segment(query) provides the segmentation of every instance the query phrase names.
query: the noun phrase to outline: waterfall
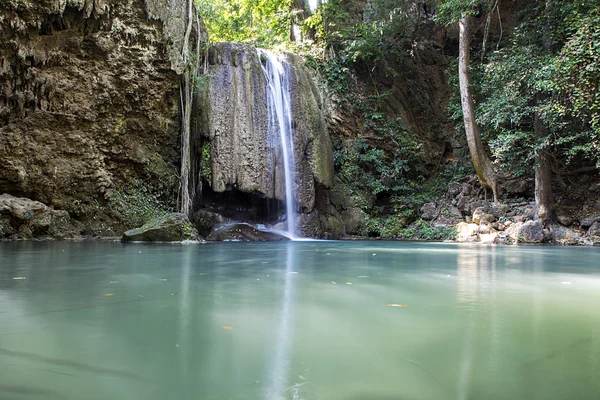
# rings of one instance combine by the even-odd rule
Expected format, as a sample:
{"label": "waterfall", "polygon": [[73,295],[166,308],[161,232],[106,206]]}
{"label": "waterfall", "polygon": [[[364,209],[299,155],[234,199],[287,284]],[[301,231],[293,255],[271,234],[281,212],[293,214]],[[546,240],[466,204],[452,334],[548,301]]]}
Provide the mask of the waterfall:
{"label": "waterfall", "polygon": [[263,49],[258,49],[258,54],[261,61],[261,66],[267,82],[268,133],[268,137],[279,137],[282,151],[285,183],[285,206],[287,221],[287,232],[292,238],[296,236],[296,225],[295,221],[296,207],[294,196],[295,168],[295,162],[292,132],[292,116],[290,94],[289,64],[280,60],[274,53]]}

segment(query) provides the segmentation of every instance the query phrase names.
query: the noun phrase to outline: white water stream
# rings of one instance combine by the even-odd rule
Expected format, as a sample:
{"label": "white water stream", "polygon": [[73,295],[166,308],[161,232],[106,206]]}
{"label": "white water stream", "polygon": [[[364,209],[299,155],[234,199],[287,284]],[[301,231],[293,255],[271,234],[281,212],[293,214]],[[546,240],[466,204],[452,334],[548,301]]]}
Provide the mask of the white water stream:
{"label": "white water stream", "polygon": [[279,136],[282,150],[285,184],[285,202],[287,221],[287,237],[296,238],[296,204],[294,196],[295,168],[295,162],[292,132],[292,115],[290,93],[289,65],[272,52],[262,49],[258,49],[258,54],[261,61],[261,66],[267,82],[267,105],[269,117],[268,130],[268,137],[274,137]]}

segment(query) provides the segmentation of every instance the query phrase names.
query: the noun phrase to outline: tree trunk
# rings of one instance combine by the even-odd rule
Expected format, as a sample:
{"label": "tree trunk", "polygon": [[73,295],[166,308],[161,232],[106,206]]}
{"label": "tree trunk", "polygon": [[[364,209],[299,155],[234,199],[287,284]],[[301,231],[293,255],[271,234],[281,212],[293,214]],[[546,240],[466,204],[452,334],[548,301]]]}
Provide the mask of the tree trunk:
{"label": "tree trunk", "polygon": [[473,97],[471,91],[471,78],[469,70],[470,62],[470,17],[463,13],[459,25],[460,29],[459,44],[459,77],[462,109],[467,140],[470,152],[475,169],[482,186],[492,189],[495,203],[498,201],[499,189],[496,175],[491,162],[485,151],[481,138],[480,132],[475,119],[475,113]]}
{"label": "tree trunk", "polygon": [[[536,137],[544,140],[544,144],[535,151],[535,196],[537,215],[539,221],[546,225],[554,220],[552,180],[551,152],[550,145],[546,139],[548,133],[539,113],[536,111],[534,121],[534,129]],[[546,23],[543,39],[543,48],[548,53],[552,51],[551,26]],[[536,96],[536,103],[538,105],[549,96],[539,92]],[[552,5],[552,0],[546,0],[546,11],[548,12]]]}
{"label": "tree trunk", "polygon": [[537,213],[537,217],[539,221],[546,225],[554,219],[552,180],[551,157],[549,146],[549,144],[545,144],[535,152],[535,197]]}
{"label": "tree trunk", "polygon": [[299,43],[303,41],[301,28],[301,24],[310,14],[310,9],[307,0],[292,0],[292,18],[290,30],[290,38],[292,42]]}

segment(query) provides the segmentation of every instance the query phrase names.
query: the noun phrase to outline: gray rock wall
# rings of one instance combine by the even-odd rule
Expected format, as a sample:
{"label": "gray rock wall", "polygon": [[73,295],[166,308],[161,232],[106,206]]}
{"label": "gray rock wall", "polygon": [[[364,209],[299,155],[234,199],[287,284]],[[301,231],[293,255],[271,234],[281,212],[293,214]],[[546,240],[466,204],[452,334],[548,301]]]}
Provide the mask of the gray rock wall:
{"label": "gray rock wall", "polygon": [[[209,87],[207,98],[203,99],[206,125],[202,132],[211,141],[212,179],[211,186],[215,192],[222,192],[232,188],[270,198],[284,200],[284,177],[279,145],[267,137],[268,122],[265,81],[256,49],[247,45],[227,43],[213,45],[209,51]],[[295,151],[296,180],[295,185],[296,198],[303,213],[310,213],[315,206],[316,185],[329,189],[333,183],[333,164],[332,147],[325,122],[323,102],[312,76],[306,68],[302,59],[288,54],[287,59],[292,66],[293,72],[291,87],[291,94]]]}

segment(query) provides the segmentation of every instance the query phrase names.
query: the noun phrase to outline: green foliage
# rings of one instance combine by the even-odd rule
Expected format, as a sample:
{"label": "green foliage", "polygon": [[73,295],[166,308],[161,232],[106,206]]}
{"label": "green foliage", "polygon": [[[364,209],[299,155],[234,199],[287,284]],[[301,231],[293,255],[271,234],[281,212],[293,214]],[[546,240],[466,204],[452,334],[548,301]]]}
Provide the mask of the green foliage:
{"label": "green foliage", "polygon": [[363,13],[361,20],[354,17],[347,11],[353,6],[352,2],[340,0],[329,0],[320,7],[310,16],[304,22],[303,26],[307,32],[313,32],[317,42],[324,47],[333,49],[339,61],[343,61],[346,67],[348,63],[363,63],[367,65],[379,63],[386,63],[392,56],[401,57],[407,52],[406,43],[413,35],[418,25],[420,16],[415,10],[421,10],[424,4],[428,4],[432,1],[384,0],[375,0],[369,3],[370,7]]}
{"label": "green foliage", "polygon": [[[576,162],[580,164],[592,161],[600,165],[600,94],[598,90],[600,71],[600,15],[598,2],[589,0],[571,1],[555,0],[547,8],[545,2],[532,3],[531,7],[520,9],[517,26],[504,37],[508,38],[499,49],[488,55],[486,64],[477,64],[478,57],[473,58],[472,72],[473,80],[472,89],[477,100],[477,121],[482,130],[482,134],[497,165],[514,175],[531,174],[535,153],[542,145],[551,144],[557,163]],[[456,78],[449,82],[456,87],[455,94],[451,100],[450,113],[460,126],[462,113]],[[535,131],[536,117],[544,129]],[[462,1],[448,2],[455,6]],[[483,1],[479,7],[485,7]]]}
{"label": "green foliage", "polygon": [[480,0],[446,0],[441,2],[437,19],[438,22],[446,25],[454,24],[458,22],[463,14],[470,15],[474,15],[482,6],[491,5],[492,1]]}
{"label": "green foliage", "polygon": [[160,200],[160,196],[155,193],[143,182],[137,179],[132,179],[124,185],[114,189],[108,199],[108,207],[114,211],[120,218],[124,225],[131,228],[141,226],[150,219],[159,217],[171,211],[167,204]]}
{"label": "green foliage", "polygon": [[272,47],[278,44],[289,42],[291,24],[294,18],[291,0],[195,0],[195,4],[206,25],[211,43],[224,42],[234,42],[247,43],[262,47]]}
{"label": "green foliage", "polygon": [[556,67],[559,78],[556,83],[556,90],[560,93],[559,104],[554,108],[557,113],[563,113],[572,118],[578,119],[582,122],[578,137],[572,137],[569,155],[573,157],[578,153],[595,160],[600,166],[600,13],[600,7],[596,6],[594,10],[583,18],[572,21],[572,26],[577,28],[575,32],[569,39],[558,55],[556,61]]}
{"label": "green foliage", "polygon": [[368,235],[375,236],[387,239],[416,240],[438,241],[451,240],[456,240],[456,231],[453,227],[442,225],[434,225],[426,221],[420,219],[408,227],[402,218],[395,215],[387,216],[372,217],[367,220],[366,225]]}

